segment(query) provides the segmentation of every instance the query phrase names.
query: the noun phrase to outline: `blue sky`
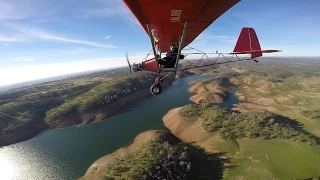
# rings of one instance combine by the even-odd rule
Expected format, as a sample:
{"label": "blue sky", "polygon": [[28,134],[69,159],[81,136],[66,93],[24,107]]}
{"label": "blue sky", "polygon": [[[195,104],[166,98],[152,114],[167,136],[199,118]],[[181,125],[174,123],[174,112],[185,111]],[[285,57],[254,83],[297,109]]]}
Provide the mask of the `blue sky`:
{"label": "blue sky", "polygon": [[[124,54],[128,51],[132,61],[141,61],[151,48],[148,37],[121,0],[9,0],[0,0],[0,85],[10,84],[23,81],[82,71],[118,66],[126,64]],[[218,50],[222,52],[232,52],[241,28],[245,26],[253,27],[256,31],[263,49],[280,49],[284,51],[275,55],[280,56],[320,56],[319,46],[320,38],[320,15],[319,11],[320,1],[316,0],[301,1],[297,0],[271,0],[267,1],[243,0],[224,14],[200,35],[191,45],[206,52],[214,52]]]}

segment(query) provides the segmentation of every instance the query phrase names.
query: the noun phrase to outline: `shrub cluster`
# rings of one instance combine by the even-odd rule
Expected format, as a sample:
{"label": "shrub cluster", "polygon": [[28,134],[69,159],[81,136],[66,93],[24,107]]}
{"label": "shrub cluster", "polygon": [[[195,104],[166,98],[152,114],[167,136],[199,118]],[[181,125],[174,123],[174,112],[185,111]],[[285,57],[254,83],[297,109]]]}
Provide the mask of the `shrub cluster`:
{"label": "shrub cluster", "polygon": [[133,179],[143,179],[147,180],[156,179],[162,180],[165,179],[170,179],[183,180],[187,179],[188,174],[191,169],[191,161],[189,149],[188,147],[182,144],[171,145],[167,142],[162,143],[156,142],[152,142],[136,152],[127,154],[124,158],[118,159],[107,167],[105,171],[105,179],[108,180]]}
{"label": "shrub cluster", "polygon": [[182,108],[179,113],[181,116],[188,117],[199,117],[205,129],[209,132],[218,131],[221,137],[226,139],[235,138],[242,138],[247,137],[251,138],[260,137],[266,139],[285,139],[300,142],[304,142],[310,145],[315,145],[318,143],[316,137],[304,131],[299,123],[286,117],[279,115],[273,114],[269,112],[254,112],[242,113],[235,111],[226,109],[218,108],[217,106],[205,107],[195,107],[190,105]]}
{"label": "shrub cluster", "polygon": [[315,109],[317,110],[308,110],[302,111],[302,114],[305,116],[315,120],[320,120],[320,109]]}
{"label": "shrub cluster", "polygon": [[0,131],[14,130],[20,127],[31,126],[35,126],[40,128],[48,121],[61,116],[72,111],[77,111],[81,113],[93,109],[101,107],[113,102],[121,97],[127,96],[132,93],[148,87],[154,82],[156,75],[149,73],[142,73],[116,75],[112,76],[105,75],[91,78],[76,78],[63,81],[55,81],[41,84],[41,85],[32,87],[19,89],[11,92],[10,91],[4,92],[0,94]]}

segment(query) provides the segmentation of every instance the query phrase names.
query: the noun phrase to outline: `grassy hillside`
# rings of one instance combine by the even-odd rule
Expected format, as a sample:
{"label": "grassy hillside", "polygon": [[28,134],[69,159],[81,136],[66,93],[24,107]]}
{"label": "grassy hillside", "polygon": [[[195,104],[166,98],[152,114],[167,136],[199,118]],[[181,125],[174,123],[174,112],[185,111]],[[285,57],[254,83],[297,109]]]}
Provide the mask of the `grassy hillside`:
{"label": "grassy hillside", "polygon": [[181,116],[186,117],[197,117],[201,120],[204,127],[208,132],[219,132],[220,136],[225,139],[238,139],[247,137],[250,138],[277,139],[282,139],[300,142],[304,142],[310,145],[316,145],[320,142],[318,138],[303,130],[300,124],[295,121],[285,117],[267,112],[255,112],[241,113],[231,110],[222,109],[215,106],[209,107],[193,107],[189,105],[182,108],[179,112]]}
{"label": "grassy hillside", "polygon": [[[303,128],[308,131],[317,136],[320,136],[319,110],[320,108],[320,64],[297,64],[289,63],[286,65],[276,64],[267,64],[255,67],[238,66],[238,69],[242,70],[241,76],[232,78],[233,82],[237,82],[241,89],[237,93],[238,98],[244,102],[237,105],[239,110],[244,111],[265,110],[288,117],[291,119],[296,120],[303,124]],[[276,81],[271,80],[270,77],[279,79]],[[261,74],[261,72],[266,72]]]}
{"label": "grassy hillside", "polygon": [[305,144],[290,142],[291,141],[273,140],[242,139],[236,141],[239,144],[240,148],[237,155],[232,158],[234,168],[230,168],[226,174],[224,179],[303,179],[320,177],[320,154],[320,147],[309,146]]}
{"label": "grassy hillside", "polygon": [[106,180],[138,179],[144,179],[148,180],[155,179],[179,179],[183,180],[206,179],[222,179],[223,171],[226,166],[228,159],[221,158],[221,154],[217,153],[216,154],[208,153],[201,148],[193,146],[189,144],[181,142],[176,144],[171,144],[167,142],[162,143],[158,142],[151,142],[144,146],[136,152],[127,154],[124,158],[118,159],[106,167],[104,176]]}
{"label": "grassy hillside", "polygon": [[314,120],[320,120],[320,109],[315,109],[317,110],[305,110],[300,113],[305,116]]}
{"label": "grassy hillside", "polygon": [[76,112],[83,113],[93,109],[105,106],[115,101],[120,98],[130,95],[132,93],[148,87],[154,82],[155,75],[153,74],[143,72],[130,74],[120,74],[114,75],[107,72],[96,76],[89,76],[45,83],[37,86],[33,86],[12,91],[3,92],[0,96],[2,104],[0,104],[0,130],[3,132],[17,129],[17,128],[30,126],[37,127],[41,127],[46,126],[46,122],[53,119],[58,118],[70,112]]}
{"label": "grassy hillside", "polygon": [[168,173],[172,177],[181,179],[185,179],[188,173],[191,169],[191,164],[190,153],[187,148],[187,146],[184,147],[180,145],[171,145],[167,142],[163,143],[153,142],[148,144],[137,152],[129,154],[123,158],[118,160],[114,163],[109,165],[106,170],[105,179],[109,180],[124,179],[134,179],[138,178],[147,179],[159,179],[167,178]]}
{"label": "grassy hillside", "polygon": [[[218,69],[199,71],[205,75],[212,75],[228,78],[240,88],[236,94],[240,101],[234,109],[230,110],[217,108],[210,105],[200,107],[187,105],[180,109],[179,115],[186,117],[185,121],[196,120],[201,122],[206,131],[211,133],[212,137],[210,145],[218,152],[226,152],[226,156],[231,159],[231,166],[224,175],[224,179],[310,179],[320,177],[320,147],[319,143],[320,131],[319,111],[320,107],[320,66],[319,61],[305,61],[287,60],[282,63],[280,58],[275,61],[263,61],[259,63],[237,63],[230,65],[220,66]],[[219,85],[219,81],[209,81],[211,86]]]}
{"label": "grassy hillside", "polygon": [[282,116],[267,112],[252,112],[242,113],[231,110],[222,109],[217,107],[201,107],[183,106],[179,112],[180,116],[186,117],[185,121],[196,120],[201,122],[206,131],[212,133],[212,141],[210,145],[219,152],[226,153],[226,157],[230,158],[231,162],[230,166],[224,175],[224,179],[300,179],[316,177],[320,177],[320,151],[319,138],[304,130],[298,122]]}

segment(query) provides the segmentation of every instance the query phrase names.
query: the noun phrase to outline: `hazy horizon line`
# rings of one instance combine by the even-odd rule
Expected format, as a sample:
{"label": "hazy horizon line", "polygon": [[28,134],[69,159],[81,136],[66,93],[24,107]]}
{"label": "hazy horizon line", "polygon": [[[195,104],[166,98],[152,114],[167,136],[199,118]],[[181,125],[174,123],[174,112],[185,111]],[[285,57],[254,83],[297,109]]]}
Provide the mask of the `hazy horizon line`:
{"label": "hazy horizon line", "polygon": [[[10,90],[10,86],[20,86],[19,85],[20,83],[22,87],[23,85],[23,83],[31,83],[35,81],[44,81],[44,82],[40,82],[38,83],[42,83],[46,82],[46,80],[49,81],[53,78],[57,78],[62,77],[59,80],[63,79],[64,76],[70,76],[74,75],[79,74],[86,73],[98,71],[109,70],[121,68],[129,67],[125,65],[121,65],[121,66],[112,67],[108,68],[104,68],[88,70],[81,71],[77,72],[73,72],[64,74],[51,76],[43,78],[41,78],[30,80],[23,81],[9,84],[0,85],[0,90],[1,92],[2,88],[9,88]],[[285,59],[292,58],[320,58],[320,56],[269,56],[265,57],[259,57],[262,58],[287,58]],[[11,87],[13,88],[15,87]]]}

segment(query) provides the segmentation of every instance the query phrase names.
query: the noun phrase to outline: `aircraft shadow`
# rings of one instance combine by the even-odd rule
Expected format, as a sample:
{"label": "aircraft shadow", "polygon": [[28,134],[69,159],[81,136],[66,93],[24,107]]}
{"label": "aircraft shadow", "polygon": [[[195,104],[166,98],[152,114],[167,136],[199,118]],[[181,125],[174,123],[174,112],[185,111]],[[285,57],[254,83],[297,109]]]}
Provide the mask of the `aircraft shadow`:
{"label": "aircraft shadow", "polygon": [[193,158],[192,163],[192,167],[190,172],[188,176],[190,180],[203,180],[222,179],[223,177],[223,173],[226,169],[234,167],[230,165],[231,159],[226,157],[225,152],[213,153],[208,153],[205,149],[198,146],[193,145],[191,148],[192,148],[191,154]]}
{"label": "aircraft shadow", "polygon": [[[303,128],[303,123],[299,122],[298,120],[292,119],[288,117],[280,115],[275,115],[275,119],[279,120],[281,123],[289,126],[293,129],[306,135],[310,138],[314,139],[316,144],[312,144],[315,145],[319,145],[320,143],[320,137],[318,137],[311,133],[307,131]],[[306,140],[301,140],[304,141]]]}

